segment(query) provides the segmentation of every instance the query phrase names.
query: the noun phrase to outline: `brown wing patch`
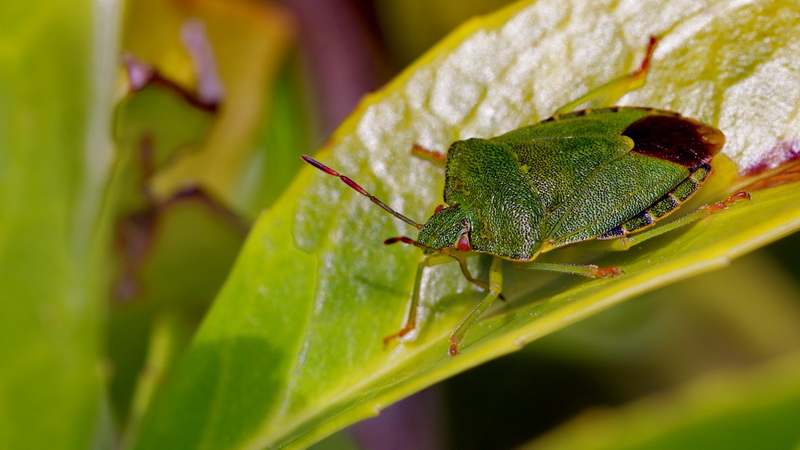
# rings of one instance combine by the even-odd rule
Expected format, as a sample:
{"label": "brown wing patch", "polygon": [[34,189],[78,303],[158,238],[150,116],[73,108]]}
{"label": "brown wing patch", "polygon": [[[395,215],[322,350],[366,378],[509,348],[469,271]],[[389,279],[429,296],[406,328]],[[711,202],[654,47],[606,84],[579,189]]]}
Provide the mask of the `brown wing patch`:
{"label": "brown wing patch", "polygon": [[725,135],[717,129],[693,120],[678,116],[652,115],[643,118],[630,125],[622,134],[631,138],[634,142],[633,152],[672,162],[690,169],[709,162],[715,154],[719,153],[725,142]]}

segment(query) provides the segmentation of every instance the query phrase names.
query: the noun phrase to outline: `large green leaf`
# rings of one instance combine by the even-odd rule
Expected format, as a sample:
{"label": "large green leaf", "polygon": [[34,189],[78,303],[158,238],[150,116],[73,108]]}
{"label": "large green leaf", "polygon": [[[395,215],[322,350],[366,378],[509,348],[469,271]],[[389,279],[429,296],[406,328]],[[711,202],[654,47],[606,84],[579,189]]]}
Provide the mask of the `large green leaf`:
{"label": "large green leaf", "polygon": [[[659,285],[727,264],[734,257],[795,230],[800,224],[800,189],[791,184],[753,193],[752,200],[710,217],[688,229],[655,239],[627,252],[603,256],[600,263],[621,265],[627,275],[610,281],[547,276],[508,268],[507,304],[497,306],[469,333],[458,358],[447,357],[447,336],[482,295],[464,281],[454,263],[429,269],[423,281],[420,331],[413,340],[387,350],[380,341],[401,326],[420,254],[413,248],[382,246],[382,239],[412,231],[333,178],[307,168],[253,230],[234,269],[181,366],[144,419],[138,448],[256,448],[268,446],[303,446],[353,422],[372,415],[390,403],[460,371],[519,348],[523,344]],[[471,21],[433,49],[387,87],[366,99],[331,139],[321,158],[417,221],[424,220],[441,200],[442,171],[408,155],[411,144],[444,150],[451,141],[474,136],[492,136],[544,118],[562,104],[638,65],[649,35],[662,35],[647,86],[624,98],[622,103],[668,108],[719,126],[730,139],[725,151],[744,167],[776,164],[796,150],[800,68],[795,57],[800,40],[797,5],[776,1],[740,3],[653,0],[627,4],[575,1],[522,2],[487,18]],[[473,270],[479,273],[484,261],[477,257]],[[552,255],[578,257],[569,250]]]}
{"label": "large green leaf", "polygon": [[110,143],[111,92],[116,74],[117,2],[57,0],[33,3],[3,2],[0,8],[0,224],[0,328],[2,332],[0,366],[0,448],[85,448],[110,434],[102,413],[102,373],[99,358],[103,300],[108,288],[105,247],[109,234],[102,207],[113,155]]}

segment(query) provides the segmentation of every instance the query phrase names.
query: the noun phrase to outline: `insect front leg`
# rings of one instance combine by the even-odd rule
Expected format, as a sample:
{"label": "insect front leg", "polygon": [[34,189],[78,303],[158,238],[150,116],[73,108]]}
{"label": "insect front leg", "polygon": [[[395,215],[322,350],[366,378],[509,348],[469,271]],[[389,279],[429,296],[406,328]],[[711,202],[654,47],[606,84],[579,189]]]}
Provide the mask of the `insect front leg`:
{"label": "insect front leg", "polygon": [[397,332],[384,338],[383,341],[384,345],[388,345],[392,341],[400,339],[412,331],[416,329],[417,323],[418,310],[421,292],[421,282],[424,270],[428,267],[446,262],[453,261],[449,258],[439,254],[425,257],[418,265],[412,296],[407,317],[404,326]]}
{"label": "insect front leg", "polygon": [[645,56],[642,61],[638,69],[626,75],[611,81],[597,88],[590,91],[584,95],[568,104],[563,106],[556,111],[555,115],[571,112],[583,104],[593,100],[599,100],[599,106],[611,106],[615,104],[621,96],[644,85],[647,72],[649,69],[653,53],[658,42],[658,37],[652,36],[649,41]]}
{"label": "insect front leg", "polygon": [[443,168],[447,167],[446,166],[446,154],[435,150],[431,150],[416,144],[414,144],[411,150],[412,155],[425,160],[433,163]]}
{"label": "insect front leg", "polygon": [[490,267],[489,282],[489,291],[485,298],[478,304],[449,337],[451,344],[449,348],[449,354],[455,357],[458,353],[458,347],[468,330],[476,323],[479,318],[500,295],[502,290],[503,277],[502,270],[502,259],[494,256]]}

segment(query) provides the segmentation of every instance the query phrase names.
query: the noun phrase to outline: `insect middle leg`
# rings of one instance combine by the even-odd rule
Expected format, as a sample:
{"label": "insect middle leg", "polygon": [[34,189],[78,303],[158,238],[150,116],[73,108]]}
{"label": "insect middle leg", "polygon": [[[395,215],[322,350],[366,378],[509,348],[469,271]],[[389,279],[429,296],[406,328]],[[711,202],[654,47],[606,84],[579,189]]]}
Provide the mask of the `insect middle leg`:
{"label": "insect middle leg", "polygon": [[527,263],[519,263],[515,266],[521,269],[551,271],[554,272],[565,273],[583,276],[591,278],[607,278],[619,276],[624,273],[621,269],[615,266],[600,267],[592,264],[584,265],[574,264],[529,262]]}
{"label": "insect middle leg", "polygon": [[[725,209],[738,201],[750,199],[750,193],[743,191],[739,191],[722,201],[702,206],[693,212],[676,220],[641,231],[637,231],[630,235],[625,234],[612,240],[587,242],[587,247],[593,247],[598,250],[624,250],[648,240],[697,221],[709,215]],[[595,278],[605,278],[618,276],[625,272],[615,266],[601,267],[594,265],[579,265],[556,263],[527,262],[529,263],[516,263],[516,268],[535,270],[541,270],[572,274]]]}

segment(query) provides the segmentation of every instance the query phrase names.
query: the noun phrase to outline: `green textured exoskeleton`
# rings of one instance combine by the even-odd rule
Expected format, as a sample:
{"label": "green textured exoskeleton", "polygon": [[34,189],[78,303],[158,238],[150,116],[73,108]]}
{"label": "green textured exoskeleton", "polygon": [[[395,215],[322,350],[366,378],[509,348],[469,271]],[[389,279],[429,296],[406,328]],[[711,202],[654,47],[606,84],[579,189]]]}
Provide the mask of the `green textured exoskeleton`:
{"label": "green textured exoskeleton", "polygon": [[452,246],[463,236],[467,238],[472,251],[493,254],[512,261],[531,261],[541,252],[590,239],[620,237],[654,223],[686,200],[710,174],[709,160],[723,147],[725,137],[719,130],[671,112],[640,108],[612,108],[572,113],[490,139],[469,139],[452,144],[447,154],[444,202],[448,206],[434,214],[421,229],[418,240],[421,245],[435,249]]}
{"label": "green textured exoskeleton", "polygon": [[[309,163],[344,182],[395,216],[420,229],[417,240],[405,237],[388,239],[385,243],[402,242],[418,246],[427,256],[419,265],[407,322],[400,331],[386,338],[387,342],[405,335],[415,329],[422,274],[425,268],[441,262],[457,260],[466,279],[488,292],[485,298],[450,336],[450,354],[455,355],[466,332],[502,292],[502,260],[525,262],[532,268],[561,271],[594,277],[614,276],[623,273],[615,267],[582,266],[530,263],[541,253],[576,243],[596,239],[616,239],[649,227],[676,209],[698,190],[712,173],[711,160],[724,146],[724,134],[713,127],[668,111],[634,107],[614,107],[561,114],[534,125],[518,129],[490,139],[470,139],[452,143],[446,155],[415,146],[415,152],[445,166],[444,202],[423,226],[390,208],[345,176],[307,156],[302,157]],[[465,258],[474,252],[493,255],[488,283],[471,277]],[[629,87],[641,84],[655,41],[651,40],[648,55],[639,70],[592,93],[591,97],[621,86]],[[738,194],[723,202],[706,207],[675,222],[679,225],[693,221],[746,195]]]}

